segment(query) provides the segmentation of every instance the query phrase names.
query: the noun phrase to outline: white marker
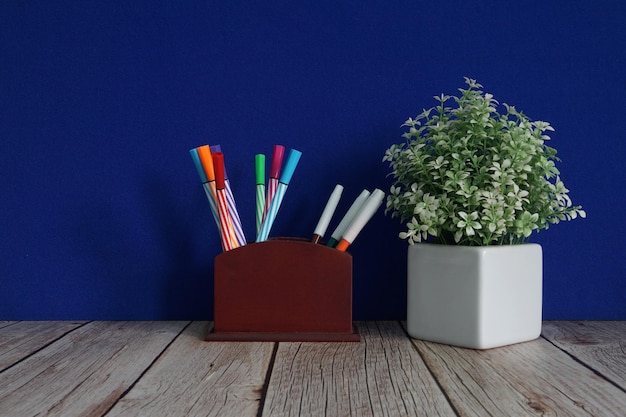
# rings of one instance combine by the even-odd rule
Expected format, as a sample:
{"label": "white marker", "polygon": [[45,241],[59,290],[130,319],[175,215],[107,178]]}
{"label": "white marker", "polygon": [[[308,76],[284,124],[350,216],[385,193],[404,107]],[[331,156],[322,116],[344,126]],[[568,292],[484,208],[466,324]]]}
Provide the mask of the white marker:
{"label": "white marker", "polygon": [[344,252],[354,240],[368,221],[371,219],[382,203],[385,195],[380,189],[375,189],[363,206],[363,207],[359,212],[357,216],[347,229],[340,242],[337,246],[337,249]]}
{"label": "white marker", "polygon": [[342,193],[344,188],[341,184],[337,184],[334,189],[324,209],[315,229],[311,242],[317,244],[324,235],[326,231],[338,204]]}

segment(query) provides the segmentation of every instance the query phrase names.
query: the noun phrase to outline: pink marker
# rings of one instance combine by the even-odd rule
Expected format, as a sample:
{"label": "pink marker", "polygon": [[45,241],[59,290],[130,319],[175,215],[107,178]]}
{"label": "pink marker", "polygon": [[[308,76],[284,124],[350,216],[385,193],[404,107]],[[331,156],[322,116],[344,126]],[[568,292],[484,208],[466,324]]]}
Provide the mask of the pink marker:
{"label": "pink marker", "polygon": [[283,157],[285,148],[281,145],[274,145],[271,166],[270,171],[270,175],[267,186],[265,203],[265,207],[263,215],[263,219],[264,221],[271,205],[271,202],[275,194],[278,187]]}

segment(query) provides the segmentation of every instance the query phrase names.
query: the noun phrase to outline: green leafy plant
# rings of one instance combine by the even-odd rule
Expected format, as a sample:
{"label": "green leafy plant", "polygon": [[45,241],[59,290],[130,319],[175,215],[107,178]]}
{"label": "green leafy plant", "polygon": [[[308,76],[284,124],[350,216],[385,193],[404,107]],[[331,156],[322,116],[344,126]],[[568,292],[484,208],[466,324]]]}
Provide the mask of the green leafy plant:
{"label": "green leafy plant", "polygon": [[475,80],[465,77],[467,88],[459,88],[459,96],[435,95],[438,105],[424,111],[415,118],[410,118],[401,126],[409,128],[402,136],[406,139],[405,143],[392,145],[386,152],[383,160],[388,162],[394,179],[386,204],[386,213],[391,212],[393,217],[399,217],[407,228],[399,234],[411,244],[428,239],[437,243],[479,246],[523,243],[535,232],[560,222],[586,216],[581,207],[573,205],[556,165],[556,150],[545,143],[550,139],[547,132],[555,131],[548,122],[531,120],[512,106],[502,104],[505,112],[498,112],[498,103],[491,94],[481,91],[482,85]]}

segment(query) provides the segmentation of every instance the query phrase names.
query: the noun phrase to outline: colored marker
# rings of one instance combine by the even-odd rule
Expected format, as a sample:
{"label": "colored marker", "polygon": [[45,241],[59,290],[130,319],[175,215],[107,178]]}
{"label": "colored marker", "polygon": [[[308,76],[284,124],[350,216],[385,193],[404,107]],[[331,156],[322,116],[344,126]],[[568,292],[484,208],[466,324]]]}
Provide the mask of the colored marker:
{"label": "colored marker", "polygon": [[325,234],[333,215],[340,200],[344,188],[341,184],[337,184],[334,189],[324,209],[315,229],[311,242],[317,244]]}
{"label": "colored marker", "polygon": [[273,150],[272,160],[270,170],[270,174],[267,186],[265,204],[265,208],[263,216],[263,221],[267,215],[272,200],[275,194],[278,187],[279,180],[283,157],[285,148],[281,145],[274,145]]}
{"label": "colored marker", "polygon": [[[199,155],[198,150],[200,148],[194,148],[189,151],[192,158],[194,164],[199,175],[207,198],[209,202],[212,214],[219,230],[220,226],[216,200],[211,188],[209,181]],[[212,170],[212,162],[211,165],[211,172]],[[213,183],[214,186],[214,180]]]}
{"label": "colored marker", "polygon": [[[208,189],[213,197],[214,203],[214,208],[217,216],[219,222],[219,212],[216,186],[214,165],[213,163],[213,159],[209,145],[204,145],[197,148],[199,157],[208,180]],[[220,233],[222,233],[221,226],[221,222],[218,228],[220,229]],[[222,244],[223,250],[227,249]]]}
{"label": "colored marker", "polygon": [[234,238],[234,232],[225,190],[224,159],[222,152],[213,152],[212,154],[215,173],[215,178],[218,206],[218,211],[220,220],[221,234],[224,250],[230,250],[238,247],[236,240]]}
{"label": "colored marker", "polygon": [[[234,235],[236,239],[238,244],[237,246],[244,246],[247,242],[243,230],[242,225],[236,206],[235,200],[225,167],[224,168],[225,188],[227,201],[232,222],[235,234]],[[221,152],[221,145],[215,145],[211,147],[211,152]]]}
{"label": "colored marker", "polygon": [[360,211],[348,228],[336,248],[341,251],[345,251],[352,243],[368,221],[371,219],[382,203],[385,195],[380,189],[375,189],[371,195],[370,195]]}
{"label": "colored marker", "polygon": [[257,154],[255,157],[256,197],[256,237],[258,238],[259,233],[262,225],[265,208],[265,154]]}
{"label": "colored marker", "polygon": [[257,241],[258,242],[266,241],[281,204],[290,181],[301,156],[301,152],[291,148],[286,163],[280,178],[278,186],[262,225]]}
{"label": "colored marker", "polygon": [[365,188],[361,193],[355,200],[350,207],[332,234],[327,244],[328,248],[329,247],[335,248],[338,243],[346,230],[357,214],[360,210],[367,199],[370,195],[370,192]]}

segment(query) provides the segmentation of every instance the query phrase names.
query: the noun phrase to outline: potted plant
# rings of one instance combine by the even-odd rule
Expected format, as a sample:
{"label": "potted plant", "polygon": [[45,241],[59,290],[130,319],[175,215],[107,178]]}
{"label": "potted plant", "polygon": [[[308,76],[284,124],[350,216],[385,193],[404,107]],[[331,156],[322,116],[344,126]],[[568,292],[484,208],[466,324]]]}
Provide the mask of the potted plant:
{"label": "potted plant", "polygon": [[586,216],[580,206],[573,205],[559,174],[555,149],[547,145],[548,133],[554,130],[548,122],[533,121],[512,106],[503,103],[503,112],[493,95],[482,91],[476,80],[465,78],[467,86],[459,89],[460,94],[435,96],[438,104],[407,120],[402,126],[407,128],[404,143],[391,145],[382,160],[389,163],[393,180],[385,211],[399,218],[406,228],[398,236],[408,241],[408,285],[407,326],[409,334],[416,338],[480,349],[505,345],[538,338],[541,330],[542,288],[542,246],[527,241],[532,234],[559,222]]}

